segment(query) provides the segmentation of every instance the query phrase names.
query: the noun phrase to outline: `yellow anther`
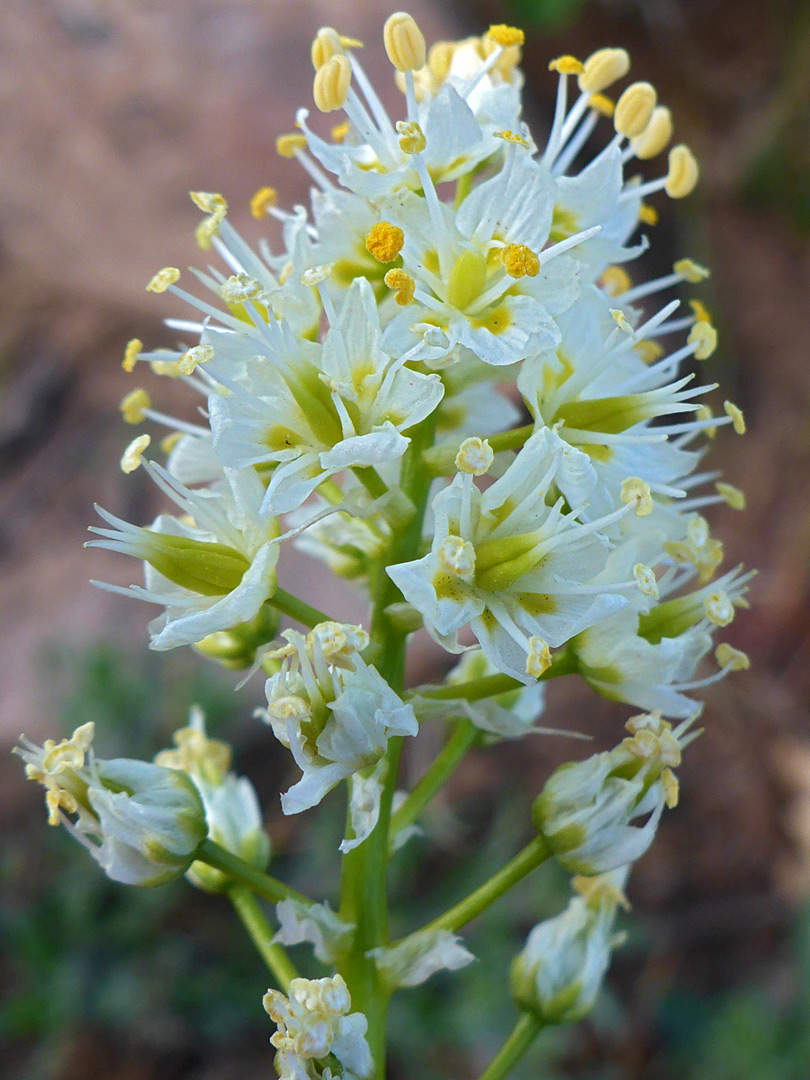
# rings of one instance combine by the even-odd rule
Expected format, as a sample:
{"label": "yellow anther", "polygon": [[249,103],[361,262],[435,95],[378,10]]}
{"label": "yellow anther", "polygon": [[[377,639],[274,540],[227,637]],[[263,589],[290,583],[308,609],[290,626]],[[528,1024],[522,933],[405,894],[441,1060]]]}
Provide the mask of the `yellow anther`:
{"label": "yellow anther", "polygon": [[718,664],[722,669],[734,672],[742,670],[746,670],[750,668],[750,659],[745,652],[737,649],[727,643],[720,643],[715,650],[715,658]]}
{"label": "yellow anther", "polygon": [[745,509],[746,503],[746,498],[744,492],[736,486],[722,481],[715,482],[716,491],[730,508],[741,511]]}
{"label": "yellow anther", "polygon": [[367,250],[379,263],[391,263],[400,255],[404,242],[404,234],[402,229],[386,221],[380,221],[374,225],[365,237],[365,245]]}
{"label": "yellow anther", "polygon": [[703,303],[697,299],[689,299],[689,304],[692,309],[694,317],[697,322],[702,322],[711,323],[711,316]]}
{"label": "yellow anther", "polygon": [[641,135],[650,121],[657,101],[657,95],[654,87],[649,82],[636,82],[627,87],[617,101],[614,116],[614,129],[620,134],[628,138],[634,138]]}
{"label": "yellow anther", "polygon": [[665,768],[662,772],[660,777],[661,781],[666,805],[669,809],[673,809],[677,806],[679,799],[679,782],[677,778],[670,768]]}
{"label": "yellow anther", "polygon": [[507,274],[516,279],[526,276],[533,277],[537,276],[540,267],[538,255],[525,245],[509,243],[500,251],[500,260]]}
{"label": "yellow anther", "polygon": [[539,679],[551,666],[551,655],[548,643],[538,636],[531,636],[529,640],[529,651],[526,661],[526,674]]}
{"label": "yellow anther", "polygon": [[620,492],[620,500],[625,505],[635,503],[635,514],[639,517],[649,516],[653,509],[653,502],[649,485],[638,477],[628,477],[623,481]]}
{"label": "yellow anther", "polygon": [[257,190],[255,194],[251,197],[249,204],[250,211],[253,217],[257,219],[261,219],[266,215],[269,210],[277,204],[277,190],[269,186],[264,186]]}
{"label": "yellow anther", "polygon": [[678,199],[688,196],[694,189],[699,179],[699,168],[695,157],[686,145],[678,144],[670,150],[668,160],[668,172],[665,187],[666,193],[672,198]]}
{"label": "yellow anther", "polygon": [[696,360],[705,360],[716,350],[718,336],[716,331],[709,321],[697,321],[691,329],[687,339],[688,344],[697,346],[693,354]]}
{"label": "yellow anther", "polygon": [[619,48],[603,48],[590,55],[583,64],[583,69],[578,78],[579,87],[583,92],[598,93],[626,75],[630,67],[630,57],[626,50]]}
{"label": "yellow anther", "polygon": [[293,266],[292,261],[287,260],[279,272],[279,283],[283,286],[293,271]]}
{"label": "yellow anther", "polygon": [[144,434],[137,437],[128,445],[123,454],[120,461],[120,467],[123,472],[128,474],[134,471],[140,466],[143,455],[152,440],[148,434]]}
{"label": "yellow anther", "polygon": [[415,290],[415,281],[408,273],[401,269],[397,268],[389,270],[385,275],[384,278],[385,285],[394,292],[394,299],[397,304],[401,306],[407,305],[413,298]]}
{"label": "yellow anther", "polygon": [[313,66],[316,72],[334,55],[342,55],[345,51],[339,35],[333,27],[321,27],[317,32],[311,46],[311,57]]}
{"label": "yellow anther", "polygon": [[194,205],[204,213],[208,214],[223,213],[227,210],[227,202],[221,194],[217,193],[197,191],[190,191],[189,195]]}
{"label": "yellow anther", "polygon": [[[710,407],[705,404],[701,404],[696,411],[695,415],[698,420],[703,421],[710,420],[714,415]],[[717,429],[713,426],[705,429],[708,438],[713,439],[716,435]]]}
{"label": "yellow anther", "polygon": [[494,459],[494,453],[488,441],[477,437],[471,437],[464,440],[461,444],[455,459],[455,466],[458,471],[470,475],[480,476],[485,474],[491,466]]}
{"label": "yellow anther", "polygon": [[120,402],[119,408],[125,422],[129,424],[140,424],[144,418],[144,410],[151,409],[151,401],[146,389],[138,388],[127,394]]}
{"label": "yellow anther", "polygon": [[606,95],[600,93],[590,95],[588,103],[589,107],[601,115],[611,119],[615,111],[615,104],[613,100]]}
{"label": "yellow anther", "polygon": [[641,160],[651,159],[664,150],[671,140],[673,132],[673,124],[670,110],[666,106],[657,105],[652,111],[649,121],[643,131],[632,139],[631,146],[636,157]]}
{"label": "yellow anther", "polygon": [[126,345],[122,362],[122,367],[125,372],[130,373],[133,371],[137,362],[139,355],[143,349],[143,342],[136,338],[132,338]]}
{"label": "yellow anther", "polygon": [[602,272],[599,282],[603,291],[609,296],[614,297],[618,296],[625,292],[631,287],[632,283],[629,274],[620,266],[613,265],[608,267]]}
{"label": "yellow anther", "polygon": [[297,133],[289,133],[278,136],[276,140],[276,151],[281,157],[288,158],[293,158],[298,150],[303,150],[306,146],[306,138],[303,134]]}
{"label": "yellow anther", "polygon": [[734,606],[726,593],[722,590],[704,597],[704,609],[706,617],[714,624],[723,627],[731,623],[734,617]]}
{"label": "yellow anther", "polygon": [[576,875],[571,880],[571,888],[584,898],[589,905],[597,907],[604,901],[620,907],[629,912],[631,905],[621,890],[610,878],[608,874],[603,875],[593,876]]}
{"label": "yellow anther", "polygon": [[472,544],[455,535],[448,535],[439,545],[437,549],[437,557],[439,565],[443,571],[466,580],[471,580],[475,570],[475,550]]}
{"label": "yellow anther", "polygon": [[210,362],[214,356],[214,350],[212,346],[203,344],[192,347],[180,355],[177,362],[179,372],[183,375],[191,375],[197,366],[203,364]]}
{"label": "yellow anther", "polygon": [[262,283],[242,271],[226,279],[219,287],[219,294],[226,303],[240,305],[248,301],[260,299],[264,291]]}
{"label": "yellow anther", "polygon": [[513,46],[523,46],[525,39],[524,32],[518,28],[503,24],[498,24],[490,26],[485,36],[489,38],[499,45],[505,48]]}
{"label": "yellow anther", "polygon": [[396,124],[396,130],[400,137],[398,141],[400,149],[407,154],[415,154],[420,152],[425,149],[426,141],[424,133],[418,123],[414,121],[398,121]]}
{"label": "yellow anther", "polygon": [[437,83],[442,83],[448,75],[457,43],[448,41],[440,41],[433,44],[428,51],[427,58],[427,65],[431,74]]}
{"label": "yellow anther", "polygon": [[659,213],[655,208],[648,204],[642,203],[639,207],[638,216],[638,220],[642,223],[651,227],[657,225],[659,218]]}
{"label": "yellow anther", "polygon": [[610,313],[616,323],[617,327],[632,337],[635,337],[635,331],[631,324],[628,320],[623,310],[616,308],[618,309],[610,309]]}
{"label": "yellow anther", "polygon": [[331,56],[317,71],[313,85],[313,94],[316,107],[322,112],[326,113],[342,108],[345,102],[349,91],[352,75],[350,62],[343,53]]}
{"label": "yellow anther", "polygon": [[746,426],[744,416],[742,410],[730,401],[726,400],[723,407],[725,412],[732,420],[732,425],[736,434],[741,435],[745,434],[746,430]]}
{"label": "yellow anther", "polygon": [[356,38],[340,34],[339,38],[341,46],[345,49],[360,49],[364,48],[364,43]]}
{"label": "yellow anther", "polygon": [[180,278],[180,270],[172,267],[165,267],[159,271],[151,278],[146,287],[146,291],[157,293],[163,293]]}
{"label": "yellow anther", "polygon": [[677,260],[673,265],[673,272],[677,274],[687,282],[693,284],[697,284],[710,277],[710,270],[698,263],[688,258]]}
{"label": "yellow anther", "polygon": [[656,342],[646,339],[637,342],[633,345],[633,349],[637,352],[642,361],[646,364],[651,364],[664,355],[664,349]]}
{"label": "yellow anther", "polygon": [[313,287],[327,280],[331,276],[333,268],[332,264],[322,264],[306,269],[301,275],[300,280],[302,285],[309,287]]}
{"label": "yellow anther", "polygon": [[330,136],[333,142],[338,143],[344,142],[349,130],[349,125],[348,121],[345,121],[332,127],[330,131]]}
{"label": "yellow anther", "polygon": [[162,452],[168,455],[174,448],[182,436],[182,432],[176,431],[166,436],[161,440],[159,445]]}
{"label": "yellow anther", "polygon": [[165,360],[154,359],[150,363],[150,368],[153,373],[161,376],[165,376],[173,378],[177,377],[181,374],[177,359]]}
{"label": "yellow anther", "polygon": [[578,75],[582,73],[583,69],[583,63],[572,55],[564,54],[550,61],[547,68],[562,75]]}
{"label": "yellow anther", "polygon": [[494,137],[499,138],[511,144],[519,145],[525,148],[530,148],[530,144],[527,139],[515,132],[510,130],[501,130],[503,131],[493,132]]}
{"label": "yellow anther", "polygon": [[644,596],[655,599],[659,599],[659,590],[655,574],[651,568],[640,563],[633,565],[633,575],[640,591]]}
{"label": "yellow anther", "polygon": [[425,40],[414,18],[406,12],[395,12],[386,20],[383,31],[384,45],[389,60],[397,70],[404,72],[417,70],[423,67],[426,61],[426,49]]}

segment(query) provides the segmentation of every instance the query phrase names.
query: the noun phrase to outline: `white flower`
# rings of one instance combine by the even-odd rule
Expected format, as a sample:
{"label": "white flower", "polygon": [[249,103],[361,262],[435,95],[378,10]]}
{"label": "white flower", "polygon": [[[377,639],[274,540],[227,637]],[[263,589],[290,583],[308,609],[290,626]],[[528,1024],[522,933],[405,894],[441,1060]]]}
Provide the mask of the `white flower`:
{"label": "white flower", "polygon": [[587,1014],[593,1005],[610,962],[612,950],[622,939],[612,932],[617,906],[627,906],[621,891],[627,876],[626,868],[591,879],[574,879],[584,894],[573,897],[561,915],[540,922],[531,932],[522,951],[513,962],[510,974],[512,992],[519,1006],[535,1014],[543,1024],[573,1023]]}
{"label": "white flower", "polygon": [[448,651],[462,651],[457,634],[468,622],[489,661],[499,670],[528,684],[527,660],[532,650],[530,639],[541,638],[550,648],[558,648],[582,630],[622,607],[627,602],[606,584],[594,588],[588,584],[604,569],[608,551],[607,542],[597,529],[625,514],[630,508],[623,508],[604,521],[581,525],[575,513],[564,513],[562,498],[550,505],[545,499],[571,450],[546,428],[532,435],[503,476],[482,493],[468,475],[460,475],[432,501],[436,529],[430,553],[421,559],[389,567],[388,572],[407,600],[422,614],[429,633]]}
{"label": "white flower", "polygon": [[439,970],[456,971],[476,959],[464,946],[458,936],[446,930],[429,930],[411,935],[400,944],[392,947],[372,949],[367,955],[371,956],[389,988],[419,986]]}
{"label": "white flower", "polygon": [[[282,796],[282,808],[285,814],[297,813],[317,804],[340,781],[378,764],[386,749],[389,736],[416,735],[417,725],[411,704],[404,704],[375,669],[365,663],[356,651],[346,650],[339,656],[324,653],[318,626],[307,637],[290,630],[283,633],[289,644],[277,653],[283,657],[281,670],[267,681],[268,706],[258,714],[273,727],[274,735],[290,749],[303,778]],[[378,776],[359,789],[357,812],[371,828],[379,811]]]}
{"label": "white flower", "polygon": [[231,629],[256,617],[263,604],[275,593],[279,527],[273,519],[260,519],[259,510],[265,490],[253,470],[228,471],[226,482],[209,490],[191,491],[157,465],[149,465],[150,474],[161,489],[184,511],[184,517],[159,516],[149,529],[134,526],[97,507],[99,513],[113,529],[90,528],[104,539],[91,541],[88,545],[122,552],[144,560],[145,588],[133,585],[126,589],[99,583],[104,588],[164,606],[166,612],[150,622],[150,647],[160,651],[197,642],[211,634]]}
{"label": "white flower", "polygon": [[129,885],[154,886],[176,878],[187,870],[197,849],[207,834],[205,811],[195,785],[185,773],[132,759],[97,759],[92,748],[94,725],[90,722],[77,729],[70,738],[57,743],[48,739],[41,748],[24,737],[16,751],[24,760],[26,777],[45,786],[49,825],[62,825],[91,855],[111,879]]}
{"label": "white flower", "polygon": [[305,904],[301,901],[290,899],[279,902],[275,907],[280,928],[272,940],[285,945],[294,945],[305,942],[312,943],[314,954],[322,963],[334,963],[339,952],[346,948],[354,930],[354,924],[348,924],[341,920],[327,904]]}
{"label": "white flower", "polygon": [[346,1080],[364,1080],[373,1072],[373,1062],[366,1039],[367,1021],[363,1013],[350,1013],[351,998],[343,977],[338,974],[333,977],[314,980],[296,978],[291,981],[288,997],[276,990],[268,990],[263,999],[263,1007],[278,1028],[269,1041],[276,1049],[275,1066],[281,1080],[318,1080],[324,1067],[316,1068],[316,1064],[331,1055],[337,1059]]}
{"label": "white flower", "polygon": [[[173,737],[175,748],[158,752],[154,764],[184,772],[191,777],[201,797],[205,811],[209,838],[262,871],[266,868],[270,855],[270,841],[263,827],[261,814],[255,790],[249,780],[230,771],[231,749],[227,743],[207,737],[204,717],[198,706],[190,709],[188,725],[176,731]],[[193,883],[208,891],[222,891],[229,882],[225,874],[196,860],[186,874]]]}

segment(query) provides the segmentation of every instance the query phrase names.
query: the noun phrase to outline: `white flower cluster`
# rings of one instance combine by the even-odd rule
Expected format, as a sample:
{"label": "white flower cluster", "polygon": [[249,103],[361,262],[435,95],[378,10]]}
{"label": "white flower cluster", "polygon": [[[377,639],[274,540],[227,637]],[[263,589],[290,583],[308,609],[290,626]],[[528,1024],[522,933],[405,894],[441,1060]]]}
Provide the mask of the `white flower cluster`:
{"label": "white flower cluster", "polygon": [[[254,217],[279,223],[276,239],[251,248],[230,223],[222,195],[193,191],[192,200],[205,215],[196,236],[222,263],[192,274],[207,296],[186,292],[172,266],[158,271],[146,288],[172,293],[202,317],[168,324],[194,340],[173,350],[126,346],[124,369],[144,365],[203,396],[202,423],[188,423],[156,411],[143,388],[121,402],[125,420],[167,425],[166,460],[143,465],[180,511],[141,529],[100,510],[107,524],[92,543],[133,555],[145,563],[146,584],[123,590],[164,609],[149,627],[153,649],[189,644],[231,666],[260,664],[269,675],[264,717],[304,775],[281,799],[286,814],[312,807],[343,779],[351,784],[352,849],[378,822],[389,738],[416,734],[417,716],[464,715],[491,737],[517,738],[533,730],[543,699],[537,680],[560,671],[576,672],[599,693],[664,717],[686,721],[700,710],[688,692],[747,665],[747,656],[725,643],[716,648],[716,672],[697,679],[696,669],[744,599],[748,578],[738,567],[714,579],[724,553],[700,511],[718,501],[742,509],[743,493],[700,468],[709,438],[722,423],[744,432],[743,414],[730,401],[713,417],[692,368],[712,355],[718,337],[700,300],[683,317],[666,291],[703,280],[709,271],[685,257],[665,276],[647,282],[625,269],[646,249],[657,212],[643,200],[659,191],[680,199],[694,189],[699,169],[686,145],[673,146],[657,178],[643,180],[629,170],[667,151],[673,119],[648,82],[630,83],[614,100],[605,93],[628,74],[629,56],[619,47],[552,61],[558,89],[551,130],[539,148],[521,117],[520,30],[495,25],[482,37],[427,46],[413,18],[398,12],[387,21],[383,40],[404,97],[402,118],[392,118],[364,72],[354,41],[324,27],[313,42],[314,100],[319,112],[343,114],[326,138],[303,108],[296,113],[296,131],[277,140],[280,155],[297,159],[312,179],[311,208],[280,209],[273,188],[261,188],[250,202]],[[487,700],[402,698],[380,674],[381,624],[409,630],[422,626],[447,652],[468,654],[449,682],[506,675],[507,686]],[[373,595],[372,632],[335,622],[278,586],[278,549],[290,541]],[[281,612],[308,625],[309,634],[285,630],[286,646],[272,648]],[[151,436],[142,433],[125,450],[125,472],[141,464]],[[603,118],[612,118],[612,138],[593,156],[585,147]]]}

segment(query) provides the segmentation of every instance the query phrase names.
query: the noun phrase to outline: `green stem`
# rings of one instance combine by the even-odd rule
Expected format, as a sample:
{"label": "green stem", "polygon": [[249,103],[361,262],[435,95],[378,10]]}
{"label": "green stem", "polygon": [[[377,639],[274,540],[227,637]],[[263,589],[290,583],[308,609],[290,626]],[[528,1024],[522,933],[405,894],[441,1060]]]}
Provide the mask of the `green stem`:
{"label": "green stem", "polygon": [[514,1027],[507,1039],[478,1080],[503,1080],[517,1062],[525,1053],[542,1028],[542,1022],[531,1013],[523,1012]]}
{"label": "green stem", "polygon": [[273,596],[269,598],[267,602],[282,613],[302,624],[309,627],[313,627],[322,622],[332,621],[329,616],[282,589],[277,588]]}
{"label": "green stem", "polygon": [[313,903],[311,899],[293,889],[277,879],[267,875],[210,839],[205,839],[195,855],[195,858],[219,870],[228,876],[237,884],[247,888],[257,895],[273,903],[277,903],[286,899],[294,899],[309,906]]}
{"label": "green stem", "polygon": [[[423,455],[425,464],[430,471],[432,475],[445,475],[455,470],[455,459],[458,452],[460,443],[456,440],[449,440],[428,449]],[[521,448],[533,432],[536,426],[532,423],[487,437],[487,441],[494,452]]]}
{"label": "green stem", "polygon": [[469,748],[479,739],[480,732],[468,719],[457,721],[456,728],[435,759],[398,809],[391,817],[390,828],[391,838],[414,822],[428,803],[456,768]]}
{"label": "green stem", "polygon": [[[494,674],[458,683],[425,689],[417,688],[410,693],[434,700],[455,700],[476,701],[524,688],[525,684],[505,674]],[[545,681],[555,677],[573,673],[576,669],[575,657],[572,651],[566,649],[558,652],[547,669],[536,681]]]}
{"label": "green stem", "polygon": [[365,488],[368,493],[374,498],[378,498],[388,493],[388,487],[377,472],[372,466],[365,466],[363,467],[353,467],[352,471]]}
{"label": "green stem", "polygon": [[410,936],[428,931],[445,930],[455,932],[482,912],[504,893],[549,857],[551,853],[543,839],[538,836],[531,841],[510,861],[477,889],[436,919]]}
{"label": "green stem", "polygon": [[298,973],[282,946],[272,943],[272,931],[255,898],[248,888],[241,886],[233,886],[228,893],[230,899],[243,924],[257,949],[275,978],[281,990],[288,994],[291,980],[298,977]]}

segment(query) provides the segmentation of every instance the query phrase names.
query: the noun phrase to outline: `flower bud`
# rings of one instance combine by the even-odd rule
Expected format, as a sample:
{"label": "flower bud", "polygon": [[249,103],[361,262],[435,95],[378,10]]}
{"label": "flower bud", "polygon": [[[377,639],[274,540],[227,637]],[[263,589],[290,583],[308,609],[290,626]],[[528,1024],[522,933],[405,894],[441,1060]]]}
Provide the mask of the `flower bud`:
{"label": "flower bud", "polygon": [[582,896],[574,897],[562,913],[537,925],[530,933],[523,951],[513,960],[510,976],[512,994],[520,1008],[535,1014],[543,1025],[569,1023],[581,1019],[592,1008],[610,961],[612,949],[620,941],[612,930],[617,905],[624,902],[621,891],[627,871],[619,870],[599,878],[585,879]]}

